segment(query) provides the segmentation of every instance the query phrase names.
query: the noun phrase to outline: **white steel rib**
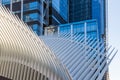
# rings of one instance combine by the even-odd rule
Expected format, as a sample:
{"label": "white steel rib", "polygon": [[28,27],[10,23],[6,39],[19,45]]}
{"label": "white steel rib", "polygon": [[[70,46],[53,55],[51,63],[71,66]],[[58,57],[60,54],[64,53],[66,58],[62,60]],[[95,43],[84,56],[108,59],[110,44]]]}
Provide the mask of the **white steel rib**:
{"label": "white steel rib", "polygon": [[13,80],[102,80],[103,77],[105,73],[108,69],[108,67],[112,60],[115,55],[116,55],[117,51],[113,48],[111,46],[106,49],[105,44],[103,41],[92,38],[89,36],[77,33],[75,34],[65,33],[57,35],[57,34],[50,36],[41,36],[39,37],[31,30],[29,28],[26,24],[4,7],[0,5],[0,75]]}
{"label": "white steel rib", "polygon": [[69,33],[64,33],[63,35],[62,33],[57,35],[56,34],[51,36],[51,35],[44,36],[40,36],[43,40],[55,54],[66,67],[67,67],[68,71],[72,77],[73,80],[102,80],[103,77],[105,73],[108,69],[108,67],[111,61],[116,54],[117,52],[117,50],[113,50],[115,49],[110,46],[107,50],[105,47],[105,43],[103,41],[95,39],[96,38],[85,37],[85,35],[77,34],[77,33],[72,35],[71,37]]}
{"label": "white steel rib", "polygon": [[13,80],[71,80],[71,78],[67,70],[63,65],[57,58],[54,54],[44,43],[41,39],[30,30],[28,26],[14,15],[8,10],[4,7],[0,5],[0,75]]}

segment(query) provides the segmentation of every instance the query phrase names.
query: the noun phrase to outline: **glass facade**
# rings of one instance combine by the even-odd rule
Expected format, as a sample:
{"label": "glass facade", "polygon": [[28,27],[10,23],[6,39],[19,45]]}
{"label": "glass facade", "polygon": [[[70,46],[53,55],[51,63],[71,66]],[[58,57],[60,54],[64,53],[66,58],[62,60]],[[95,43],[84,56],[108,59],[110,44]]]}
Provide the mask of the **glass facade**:
{"label": "glass facade", "polygon": [[42,20],[40,8],[41,6],[41,2],[37,1],[33,1],[31,2],[25,2],[23,5],[23,21],[27,23],[28,23],[28,24],[36,34],[41,35],[42,33],[42,28],[41,30],[42,23],[41,19]]}
{"label": "glass facade", "polygon": [[[94,34],[94,36],[98,35],[98,38],[101,39],[102,39],[103,43],[104,41],[106,45],[106,29],[107,25],[106,18],[106,4],[107,0],[69,0],[69,20],[70,18],[69,22],[75,22],[79,21],[88,20],[95,19],[97,24],[98,24],[97,26],[98,30],[97,28],[97,34],[96,32],[92,32],[89,34],[89,31],[86,32],[88,33],[86,34],[91,35],[92,33],[92,37]],[[90,30],[89,29],[89,27],[87,27],[87,30]],[[91,25],[93,24],[89,24],[87,25]],[[107,79],[103,79],[101,80],[105,80]],[[94,27],[95,29],[95,26]],[[92,27],[91,28],[92,30]]]}
{"label": "glass facade", "polygon": [[96,20],[98,24],[98,30],[100,31],[98,31],[101,37],[103,38],[104,37],[105,38],[106,33],[105,35],[106,30],[105,32],[106,24],[106,17],[105,19],[106,15],[105,11],[106,13],[105,9],[106,11],[105,3],[106,5],[105,1],[107,0],[69,0],[69,22],[76,22],[85,20],[96,19]]}
{"label": "glass facade", "polygon": [[52,0],[52,6],[62,17],[65,21],[68,21],[68,1],[66,0]]}
{"label": "glass facade", "polygon": [[30,13],[32,14],[28,14],[24,15],[23,20],[26,22],[38,20],[39,22],[40,16],[38,13]]}
{"label": "glass facade", "polygon": [[78,22],[79,21],[91,19],[92,16],[90,15],[92,14],[91,11],[92,5],[90,4],[92,4],[91,0],[69,0],[69,21],[72,22]]}
{"label": "glass facade", "polygon": [[12,0],[2,0],[2,4],[6,5],[4,4],[10,4],[10,1]]}
{"label": "glass facade", "polygon": [[68,5],[68,0],[50,0],[50,10],[49,8],[50,12],[49,11],[50,15],[50,25],[55,25],[62,24],[68,22],[68,8],[69,10]]}
{"label": "glass facade", "polygon": [[[36,0],[2,0],[2,4],[3,4],[8,8],[21,19],[25,21],[23,22],[26,22],[33,30],[35,32],[39,35],[43,34],[44,32],[44,27],[48,26],[49,25],[57,25],[67,23],[69,18],[68,14],[69,12],[68,13],[69,9],[68,2],[70,1],[66,0],[42,0],[44,1]],[[37,23],[38,28],[37,26],[37,30],[33,28]]]}
{"label": "glass facade", "polygon": [[39,2],[35,1],[36,2],[32,2],[30,3],[24,4],[23,10],[25,11],[30,10],[39,9],[41,7]]}
{"label": "glass facade", "polygon": [[[97,21],[95,20],[86,20],[88,21],[84,21],[72,23],[60,25],[58,30],[60,31],[58,31],[60,35],[62,33],[63,34],[68,34],[66,33],[74,35],[75,33],[75,35],[78,34],[85,35],[85,33],[88,37],[90,36],[96,38],[100,37],[99,36],[98,29]],[[86,30],[85,28],[86,26]],[[87,33],[88,34],[86,34],[86,33]]]}
{"label": "glass facade", "polygon": [[[50,25],[55,25],[55,26],[60,24],[64,24],[70,22],[70,23],[75,22],[83,21],[85,20],[96,19],[96,20],[98,24],[98,31],[101,36],[101,37],[105,37],[105,29],[106,25],[105,11],[105,1],[107,0],[48,0],[50,1],[46,0],[44,1],[48,1],[49,6],[48,8],[46,2],[44,2],[37,0],[22,0],[24,1],[20,0],[12,0],[12,9],[11,9],[18,17],[23,19],[29,26],[34,27],[33,25],[36,24],[39,26],[38,30],[37,30],[39,34],[37,35],[44,33],[41,30],[41,26],[44,31],[44,27]],[[3,4],[10,9],[11,7],[11,0],[2,0],[2,4]],[[23,10],[22,7],[22,5],[23,6]],[[15,7],[18,6],[20,7]],[[23,5],[21,4],[23,3]]]}
{"label": "glass facade", "polygon": [[36,0],[2,0],[2,4],[6,6],[8,8],[21,19],[28,24],[29,27],[33,29],[33,31],[39,35],[43,34],[43,31],[45,30],[43,30],[45,26],[48,26],[48,21],[49,17],[47,16],[49,16],[48,12],[50,11],[45,9],[48,9],[48,5],[50,3],[46,0],[44,1]]}

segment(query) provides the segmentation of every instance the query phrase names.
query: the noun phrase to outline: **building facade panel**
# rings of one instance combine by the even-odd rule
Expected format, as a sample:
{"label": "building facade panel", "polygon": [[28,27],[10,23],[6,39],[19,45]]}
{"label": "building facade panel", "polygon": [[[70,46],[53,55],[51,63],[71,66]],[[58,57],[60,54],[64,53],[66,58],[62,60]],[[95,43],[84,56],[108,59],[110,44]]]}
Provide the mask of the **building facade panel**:
{"label": "building facade panel", "polygon": [[96,20],[98,24],[98,28],[99,34],[101,38],[105,39],[106,35],[106,26],[107,28],[106,23],[107,23],[106,20],[106,3],[107,5],[106,0],[69,0],[69,20],[70,24],[72,22],[76,22],[84,20],[96,19]]}
{"label": "building facade panel", "polygon": [[87,20],[92,18],[91,14],[93,14],[91,12],[92,8],[92,4],[91,6],[92,2],[91,0],[69,0],[69,22],[79,22],[77,21]]}
{"label": "building facade panel", "polygon": [[[76,34],[80,34],[85,35],[86,34],[88,36],[95,37],[93,38],[98,38],[99,40],[98,26],[97,21],[95,20],[89,20],[85,21],[77,22],[66,24],[60,25],[58,31],[59,29],[58,33],[59,32],[58,34],[62,34],[63,33],[67,34],[67,33],[72,35]],[[85,30],[85,28],[86,28],[86,29]]]}
{"label": "building facade panel", "polygon": [[[28,24],[30,28],[32,28],[35,33],[39,35],[42,35],[44,31],[44,27],[47,26],[48,26],[49,20],[48,22],[49,16],[48,12],[49,12],[48,6],[49,4],[48,0],[45,1],[41,0],[43,1],[35,0],[2,0],[2,1],[1,3],[7,7],[15,14],[26,23]],[[35,27],[36,29],[33,29],[34,25],[36,25]],[[37,25],[37,28],[36,27]]]}
{"label": "building facade panel", "polygon": [[68,4],[68,0],[50,0],[50,10],[49,8],[50,12],[49,10],[50,16],[50,25],[55,25],[62,24],[68,22],[68,12],[69,14],[68,9],[69,9]]}

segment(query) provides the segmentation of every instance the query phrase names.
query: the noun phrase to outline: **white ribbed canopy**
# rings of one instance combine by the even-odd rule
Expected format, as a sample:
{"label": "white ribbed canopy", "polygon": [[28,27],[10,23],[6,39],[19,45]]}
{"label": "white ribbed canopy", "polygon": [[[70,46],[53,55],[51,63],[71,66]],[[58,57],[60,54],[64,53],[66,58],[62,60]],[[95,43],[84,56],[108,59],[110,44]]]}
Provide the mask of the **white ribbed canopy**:
{"label": "white ribbed canopy", "polygon": [[110,47],[112,46],[107,45],[108,48],[106,48],[106,44],[102,41],[99,40],[95,38],[90,36],[86,36],[83,34],[75,33],[77,34],[72,34],[72,35],[68,33],[60,33],[62,34],[57,34],[45,36],[41,36],[40,38],[42,38],[46,44],[47,44],[60,60],[66,67],[68,70],[68,71],[72,77],[73,80],[102,80],[106,74],[109,65],[116,54],[117,53],[117,49],[116,51],[115,48]]}
{"label": "white ribbed canopy", "polygon": [[0,76],[4,76],[13,80],[70,80],[70,77],[66,69],[65,68],[59,61],[50,49],[45,45],[43,41],[28,28],[29,27],[14,15],[9,12],[10,11],[0,5]]}

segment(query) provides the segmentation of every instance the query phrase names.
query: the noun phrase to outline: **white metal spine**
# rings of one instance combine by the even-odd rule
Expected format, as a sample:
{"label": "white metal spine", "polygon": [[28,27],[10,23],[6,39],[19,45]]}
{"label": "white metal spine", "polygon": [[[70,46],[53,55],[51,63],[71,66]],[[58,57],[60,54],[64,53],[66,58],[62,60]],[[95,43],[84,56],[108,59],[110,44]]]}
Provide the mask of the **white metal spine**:
{"label": "white metal spine", "polygon": [[33,79],[40,80],[71,80],[71,78],[67,70],[64,65],[61,64],[61,63],[54,54],[44,43],[41,39],[30,30],[26,24],[4,7],[5,6],[0,5],[0,75],[11,79],[14,80],[35,80]]}
{"label": "white metal spine", "polygon": [[[39,37],[42,38],[44,42],[48,45],[55,54],[61,61],[66,67],[71,75],[73,80],[96,80],[96,77],[99,80],[101,80],[103,77],[108,68],[108,66],[116,53],[116,50],[112,49],[111,46],[107,49],[106,50],[105,43],[102,42],[104,41],[100,41],[94,38],[90,38],[87,34],[85,39],[85,35],[81,35],[76,33],[77,34],[72,34],[72,38],[70,37],[71,33],[66,33],[61,34],[59,33],[57,37],[56,34],[51,36],[43,36]],[[86,40],[86,42],[83,41]],[[112,57],[109,56],[113,55],[112,56]]]}

